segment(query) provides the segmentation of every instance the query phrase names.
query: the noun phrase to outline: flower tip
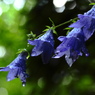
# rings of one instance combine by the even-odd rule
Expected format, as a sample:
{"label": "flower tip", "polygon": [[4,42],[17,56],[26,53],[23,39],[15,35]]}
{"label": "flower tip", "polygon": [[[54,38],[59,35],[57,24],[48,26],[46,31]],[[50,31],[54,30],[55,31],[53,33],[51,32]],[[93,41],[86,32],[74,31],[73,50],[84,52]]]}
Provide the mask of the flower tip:
{"label": "flower tip", "polygon": [[73,58],[70,58],[66,55],[65,57],[66,61],[70,68],[72,65],[72,64],[76,61],[71,59]]}
{"label": "flower tip", "polygon": [[7,81],[10,81],[10,79],[7,79]]}
{"label": "flower tip", "polygon": [[70,66],[68,67],[71,67],[73,63],[72,62],[70,63],[66,63]]}
{"label": "flower tip", "polygon": [[33,53],[32,51],[31,56],[37,56],[37,55],[34,51]]}
{"label": "flower tip", "polygon": [[71,65],[73,64],[69,64],[69,67],[73,66]]}
{"label": "flower tip", "polygon": [[60,58],[60,56],[55,55],[51,58]]}
{"label": "flower tip", "polygon": [[22,86],[25,87],[26,85],[26,83],[22,83]]}
{"label": "flower tip", "polygon": [[88,57],[89,55],[90,54],[86,54],[84,55]]}

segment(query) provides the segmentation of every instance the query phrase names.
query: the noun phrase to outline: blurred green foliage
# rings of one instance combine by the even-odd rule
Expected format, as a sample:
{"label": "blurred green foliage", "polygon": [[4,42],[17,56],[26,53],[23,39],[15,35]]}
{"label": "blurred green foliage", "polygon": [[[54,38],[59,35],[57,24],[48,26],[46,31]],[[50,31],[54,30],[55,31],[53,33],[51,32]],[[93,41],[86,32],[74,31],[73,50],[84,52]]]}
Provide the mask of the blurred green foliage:
{"label": "blurred green foliage", "polygon": [[[88,58],[84,56],[80,57],[73,65],[70,69],[65,61],[63,57],[59,59],[51,59],[50,63],[48,64],[43,64],[41,58],[41,56],[37,57],[30,57],[28,61],[27,62],[27,72],[28,72],[30,76],[27,80],[27,84],[26,87],[22,87],[21,82],[19,79],[15,79],[9,82],[6,81],[7,72],[0,72],[0,95],[95,95],[95,46],[94,39],[95,33],[86,43],[86,45],[90,53],[90,55]],[[24,2],[22,8],[17,8],[14,3],[16,0],[11,0],[14,1],[8,0],[0,0],[0,67],[3,67],[9,64],[17,55],[16,52],[17,54],[18,49],[26,48],[27,46],[27,34],[28,34],[32,31],[34,34],[39,35],[45,28],[46,25],[51,26],[52,24],[49,19],[50,18],[52,19],[55,24],[56,25],[77,17],[77,14],[82,14],[90,9],[91,7],[89,4],[88,0],[83,0],[85,1],[79,0],[74,0],[75,3],[76,1],[76,7],[72,9],[70,9],[72,2],[67,2],[65,7],[66,7],[64,11],[60,13],[57,12],[53,4],[53,0],[21,0]],[[66,35],[67,29],[63,30],[70,24],[65,24],[67,25],[62,26],[57,29],[56,29],[58,36],[62,35]],[[54,35],[55,39],[55,47],[58,46],[60,42],[57,39],[57,35]],[[31,52],[31,47],[27,49]]]}

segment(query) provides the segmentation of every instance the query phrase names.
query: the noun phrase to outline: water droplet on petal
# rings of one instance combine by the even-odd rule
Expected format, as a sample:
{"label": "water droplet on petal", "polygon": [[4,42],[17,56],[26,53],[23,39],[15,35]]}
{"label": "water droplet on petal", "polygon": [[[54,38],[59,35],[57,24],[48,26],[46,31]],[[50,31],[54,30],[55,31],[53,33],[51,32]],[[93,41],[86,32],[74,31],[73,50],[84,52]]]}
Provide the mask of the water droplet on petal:
{"label": "water droplet on petal", "polygon": [[7,81],[10,81],[10,79],[7,79]]}
{"label": "water droplet on petal", "polygon": [[89,56],[89,54],[85,54],[85,56]]}
{"label": "water droplet on petal", "polygon": [[69,57],[67,56],[66,54],[65,58]]}
{"label": "water droplet on petal", "polygon": [[26,83],[22,83],[22,86],[25,87],[26,85]]}

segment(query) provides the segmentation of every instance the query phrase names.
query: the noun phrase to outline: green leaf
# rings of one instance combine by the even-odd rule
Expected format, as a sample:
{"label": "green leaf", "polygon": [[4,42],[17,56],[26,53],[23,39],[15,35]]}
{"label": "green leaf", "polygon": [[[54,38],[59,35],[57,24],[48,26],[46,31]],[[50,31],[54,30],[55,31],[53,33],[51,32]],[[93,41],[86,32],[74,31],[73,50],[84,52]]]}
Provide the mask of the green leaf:
{"label": "green leaf", "polygon": [[88,5],[95,5],[95,3],[91,3]]}
{"label": "green leaf", "polygon": [[67,27],[62,30],[67,30],[66,36],[67,34],[68,36],[68,33],[74,28],[70,27]]}
{"label": "green leaf", "polygon": [[46,29],[41,32],[45,32],[49,30],[50,29]]}
{"label": "green leaf", "polygon": [[22,49],[17,49],[19,50],[15,53],[18,54],[19,54],[24,51],[28,51],[24,48]]}
{"label": "green leaf", "polygon": [[71,30],[68,30],[66,34],[67,36],[68,34]]}
{"label": "green leaf", "polygon": [[45,26],[49,29],[52,27],[49,26]]}
{"label": "green leaf", "polygon": [[55,25],[52,19],[50,18],[49,17],[50,22],[51,20],[52,26],[56,26]]}
{"label": "green leaf", "polygon": [[71,30],[73,28],[71,27],[67,27],[62,30]]}
{"label": "green leaf", "polygon": [[29,35],[28,33],[27,35],[29,39],[35,39],[36,38],[36,34],[33,34],[32,30]]}
{"label": "green leaf", "polygon": [[53,32],[54,34],[58,35],[56,31],[54,29]]}
{"label": "green leaf", "polygon": [[[17,53],[15,54],[19,54],[25,51],[28,52],[25,48],[21,49],[18,49]],[[28,53],[27,60],[30,56],[30,54]]]}

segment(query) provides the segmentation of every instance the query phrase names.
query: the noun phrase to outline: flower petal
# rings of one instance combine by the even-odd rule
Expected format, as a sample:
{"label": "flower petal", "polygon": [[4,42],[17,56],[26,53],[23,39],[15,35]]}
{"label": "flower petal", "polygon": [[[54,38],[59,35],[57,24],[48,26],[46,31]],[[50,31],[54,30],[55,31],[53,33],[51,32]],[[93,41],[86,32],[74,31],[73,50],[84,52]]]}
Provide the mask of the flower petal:
{"label": "flower petal", "polygon": [[43,47],[42,60],[44,64],[47,64],[49,62],[52,55],[54,51],[54,49],[52,45],[49,43],[45,42],[43,43]]}
{"label": "flower petal", "polygon": [[43,51],[42,47],[43,41],[40,40],[38,44],[37,42],[37,45],[32,49],[31,56],[36,56],[40,55]]}
{"label": "flower petal", "polygon": [[54,46],[54,42],[53,35],[53,30],[49,29],[45,34],[38,38],[39,39],[45,42],[49,42],[52,46]]}
{"label": "flower petal", "polygon": [[0,71],[9,71],[11,69],[8,67],[0,67]]}
{"label": "flower petal", "polygon": [[66,37],[64,36],[60,36],[59,35],[58,40],[62,42]]}
{"label": "flower petal", "polygon": [[28,75],[24,72],[22,72],[20,71],[19,77],[22,82],[22,85],[25,86],[26,84],[26,78],[28,78]]}
{"label": "flower petal", "polygon": [[17,75],[18,73],[18,69],[11,69],[8,74],[7,77],[7,81],[10,81],[18,77]]}
{"label": "flower petal", "polygon": [[83,15],[81,14],[78,15],[79,20],[69,26],[70,27],[78,28],[87,27],[89,28],[91,24],[92,17]]}
{"label": "flower petal", "polygon": [[28,40],[28,43],[31,45],[36,45],[40,43],[39,41],[41,40],[36,39],[34,40]]}

